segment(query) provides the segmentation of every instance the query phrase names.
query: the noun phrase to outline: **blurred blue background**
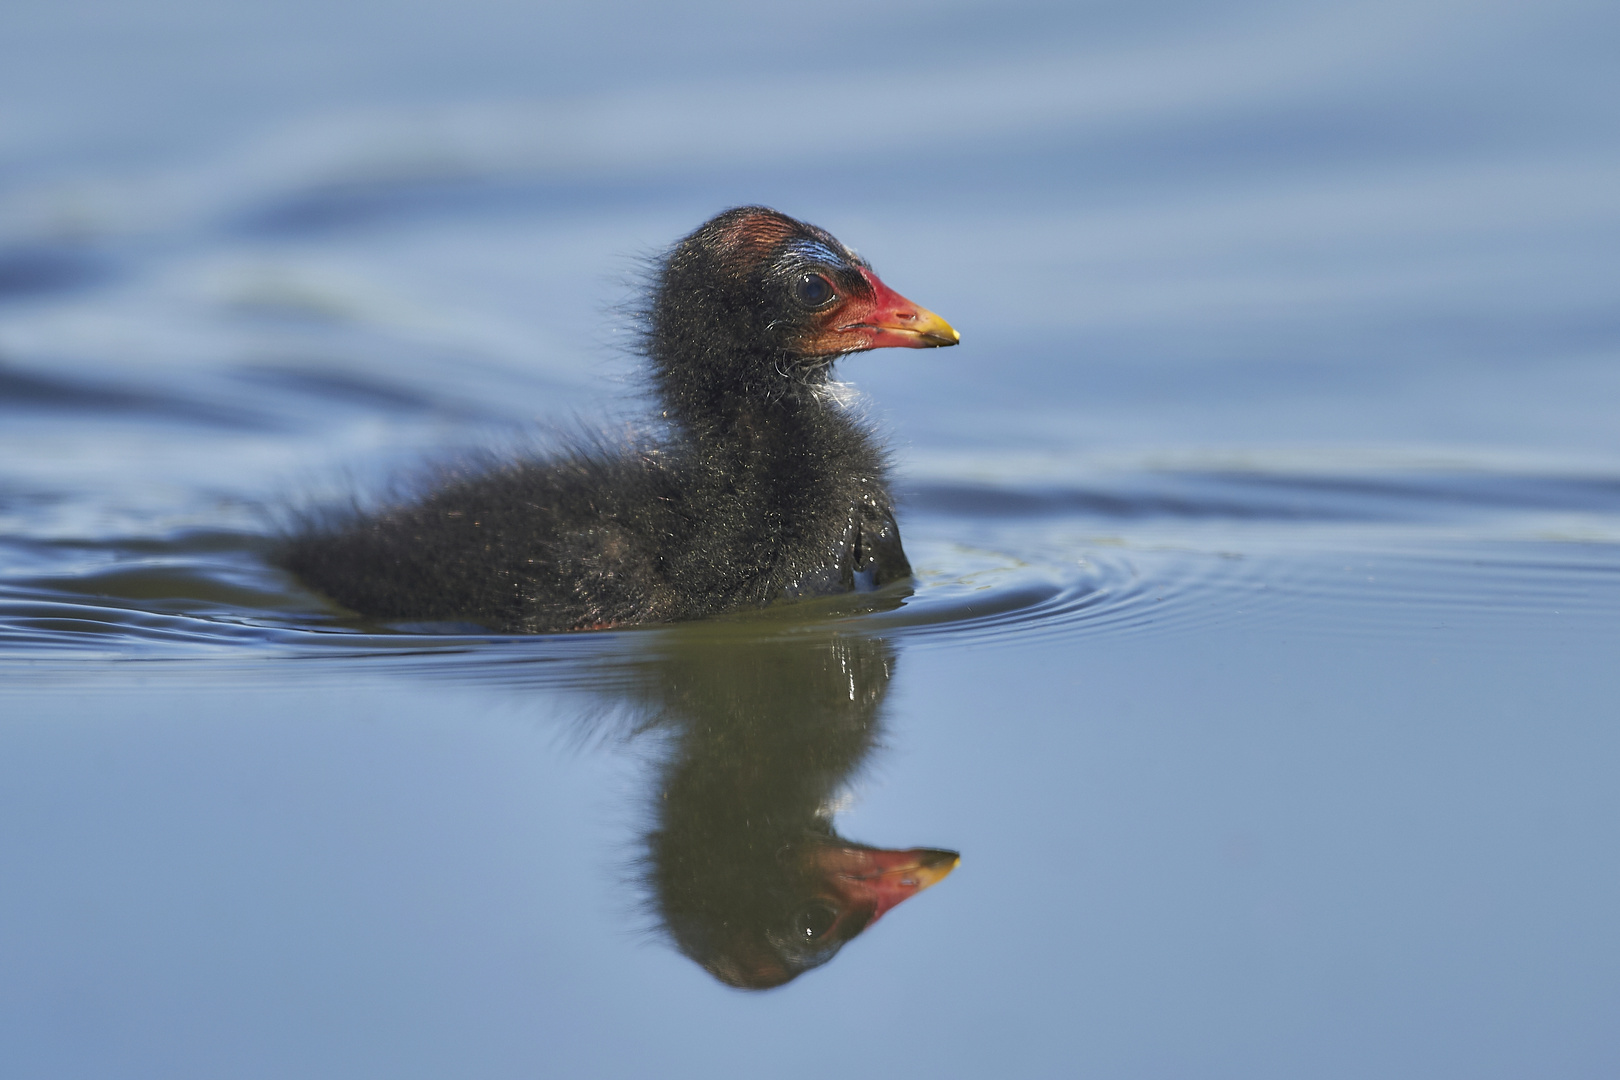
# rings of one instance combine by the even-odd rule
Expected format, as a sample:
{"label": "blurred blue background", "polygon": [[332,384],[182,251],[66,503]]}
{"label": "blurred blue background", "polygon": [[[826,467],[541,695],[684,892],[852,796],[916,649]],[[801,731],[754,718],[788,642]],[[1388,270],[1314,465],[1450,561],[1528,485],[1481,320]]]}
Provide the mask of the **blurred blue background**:
{"label": "blurred blue background", "polygon": [[[9,0],[0,11],[0,1036],[13,1076],[778,1075],[905,1069],[941,1076],[1612,1076],[1619,1067],[1614,668],[1620,637],[1620,7],[1586,2],[1110,3],[184,3]],[[723,207],[760,201],[826,227],[964,333],[961,349],[845,361],[897,450],[921,610],[944,629],[899,623],[884,752],[857,784],[847,830],[873,842],[960,847],[963,867],[797,984],[752,998],[719,986],[648,933],[631,871],[651,748],[576,735],[593,644],[396,640],[391,658],[305,646],[327,613],[264,563],[260,541],[279,506],[376,488],[426,455],[517,443],[551,422],[616,423],[639,408],[625,315],[645,259]],[[1001,622],[974,620],[971,604],[1016,611],[1036,586],[1059,598]]]}

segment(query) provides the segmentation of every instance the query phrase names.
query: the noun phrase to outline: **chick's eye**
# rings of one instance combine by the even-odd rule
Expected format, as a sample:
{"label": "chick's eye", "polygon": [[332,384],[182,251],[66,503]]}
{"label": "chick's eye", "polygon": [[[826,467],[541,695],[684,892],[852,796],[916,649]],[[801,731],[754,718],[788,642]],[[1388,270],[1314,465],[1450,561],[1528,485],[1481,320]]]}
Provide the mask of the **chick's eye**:
{"label": "chick's eye", "polygon": [[838,913],[836,909],[822,901],[809,905],[798,913],[796,920],[796,928],[801,938],[806,941],[815,941],[827,933],[836,921]]}
{"label": "chick's eye", "polygon": [[836,295],[836,291],[828,280],[820,274],[808,273],[798,276],[793,285],[794,298],[804,306],[811,309],[823,307],[832,301]]}

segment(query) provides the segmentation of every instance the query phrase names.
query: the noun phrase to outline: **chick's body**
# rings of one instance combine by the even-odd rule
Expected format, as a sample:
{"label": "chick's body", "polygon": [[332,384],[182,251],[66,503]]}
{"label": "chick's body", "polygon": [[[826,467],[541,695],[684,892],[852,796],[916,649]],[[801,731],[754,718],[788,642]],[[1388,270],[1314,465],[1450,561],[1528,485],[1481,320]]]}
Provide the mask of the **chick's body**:
{"label": "chick's body", "polygon": [[676,245],[663,262],[649,302],[644,345],[665,425],[664,435],[626,446],[582,449],[550,458],[517,461],[452,479],[416,501],[306,529],[286,543],[280,561],[307,583],[357,612],[381,619],[470,621],[506,632],[546,632],[687,619],[799,597],[878,587],[910,575],[895,520],[883,449],[828,375],[837,356],[874,347],[953,345],[957,335],[943,321],[887,289],[859,258],[823,231],[763,208],[750,207],[721,214]]}

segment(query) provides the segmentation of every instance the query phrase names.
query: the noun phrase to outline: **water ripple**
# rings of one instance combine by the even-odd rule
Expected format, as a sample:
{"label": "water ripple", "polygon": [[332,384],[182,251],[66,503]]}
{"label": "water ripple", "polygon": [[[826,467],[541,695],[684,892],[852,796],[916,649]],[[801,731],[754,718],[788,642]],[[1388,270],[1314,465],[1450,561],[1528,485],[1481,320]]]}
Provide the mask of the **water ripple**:
{"label": "water ripple", "polygon": [[[1450,620],[1611,617],[1620,603],[1620,544],[1606,524],[1585,536],[1536,532],[1547,512],[1585,508],[1587,525],[1607,522],[1606,505],[1620,487],[1607,477],[1537,485],[1518,478],[1477,478],[1446,505],[1495,508],[1492,527],[1461,532],[1422,494],[1440,481],[1337,478],[1324,484],[1295,477],[1204,477],[1197,483],[1255,492],[1309,490],[1312,499],[1338,499],[1323,511],[1292,520],[1270,512],[1264,499],[1165,500],[1163,476],[1152,476],[1133,494],[1097,499],[1084,492],[936,484],[916,500],[906,529],[917,576],[909,589],[798,605],[722,619],[757,635],[827,631],[882,635],[926,645],[1013,644],[1105,634],[1197,633],[1270,621],[1318,631],[1368,634],[1444,628]],[[164,537],[12,539],[0,543],[0,656],[16,659],[79,657],[175,658],[201,655],[338,657],[478,654],[490,661],[560,659],[627,647],[644,648],[649,630],[516,637],[486,633],[471,625],[378,625],[333,610],[266,562],[264,537],[253,533],[189,528]],[[1386,510],[1404,500],[1412,506],[1399,523]]]}

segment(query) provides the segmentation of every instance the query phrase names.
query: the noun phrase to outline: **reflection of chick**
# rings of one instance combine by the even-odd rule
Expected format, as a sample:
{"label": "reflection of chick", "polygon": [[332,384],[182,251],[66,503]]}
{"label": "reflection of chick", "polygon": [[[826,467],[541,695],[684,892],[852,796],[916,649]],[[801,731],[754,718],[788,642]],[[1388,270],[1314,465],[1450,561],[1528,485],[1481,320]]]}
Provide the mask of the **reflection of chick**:
{"label": "reflection of chick", "polygon": [[682,636],[643,682],[649,724],[667,725],[678,733],[661,777],[654,829],[647,839],[647,877],[661,921],[681,950],[727,984],[752,990],[777,986],[830,959],[845,944],[898,902],[945,877],[957,863],[957,853],[933,849],[881,850],[845,841],[832,830],[830,801],[871,750],[893,661],[892,648],[881,640],[839,637],[752,639]]}

